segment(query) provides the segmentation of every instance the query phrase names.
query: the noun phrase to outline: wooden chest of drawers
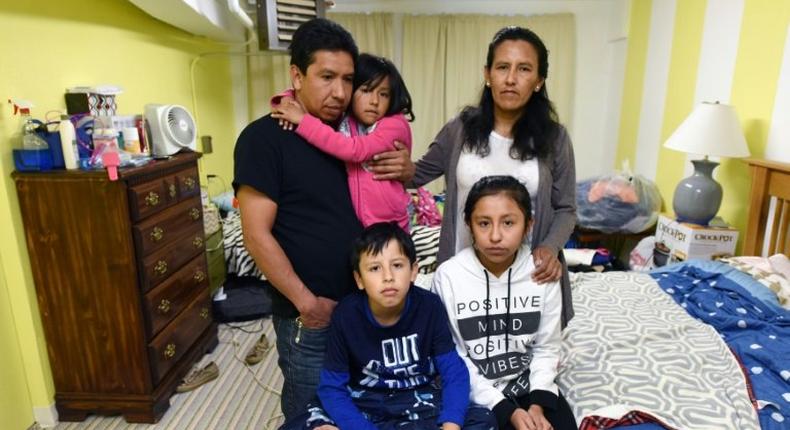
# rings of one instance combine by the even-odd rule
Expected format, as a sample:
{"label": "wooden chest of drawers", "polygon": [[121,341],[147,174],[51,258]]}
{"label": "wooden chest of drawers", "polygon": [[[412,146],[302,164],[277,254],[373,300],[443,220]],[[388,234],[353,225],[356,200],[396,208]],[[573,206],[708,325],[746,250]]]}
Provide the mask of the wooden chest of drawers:
{"label": "wooden chest of drawers", "polygon": [[54,172],[14,175],[25,229],[25,233],[56,391],[56,405],[61,421],[81,421],[90,413],[122,413],[128,422],[157,422],[169,406],[169,398],[192,365],[217,344],[217,328],[212,319],[197,161],[199,154],[189,153],[137,168],[121,169],[119,181],[109,181],[105,172]]}

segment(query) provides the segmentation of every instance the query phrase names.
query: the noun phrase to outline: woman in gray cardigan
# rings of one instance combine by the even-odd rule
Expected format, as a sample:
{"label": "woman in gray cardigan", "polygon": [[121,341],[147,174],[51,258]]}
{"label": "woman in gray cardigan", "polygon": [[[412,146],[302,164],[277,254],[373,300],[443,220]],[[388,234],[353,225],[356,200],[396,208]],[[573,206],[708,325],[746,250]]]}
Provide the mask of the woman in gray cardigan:
{"label": "woman in gray cardigan", "polygon": [[561,279],[563,298],[562,327],[573,317],[569,278],[562,251],[574,228],[576,219],[575,194],[575,170],[572,144],[564,127],[560,125],[544,86],[548,68],[548,52],[539,37],[529,29],[508,26],[498,32],[489,46],[484,74],[486,81],[478,107],[469,107],[445,125],[420,161],[416,163],[414,185],[421,186],[444,174],[446,183],[446,199],[437,259],[440,264],[471,243],[460,215],[469,189],[481,177],[494,174],[505,174],[514,176],[524,183],[532,196],[535,222],[530,236],[536,268],[533,278],[538,282],[550,282]]}

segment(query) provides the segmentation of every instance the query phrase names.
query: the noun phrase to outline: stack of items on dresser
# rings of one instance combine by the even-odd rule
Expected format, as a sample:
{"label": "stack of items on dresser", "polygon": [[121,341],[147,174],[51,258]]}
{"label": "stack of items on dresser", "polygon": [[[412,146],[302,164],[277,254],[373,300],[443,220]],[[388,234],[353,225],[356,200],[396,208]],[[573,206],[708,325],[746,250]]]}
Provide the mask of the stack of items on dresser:
{"label": "stack of items on dresser", "polygon": [[16,170],[22,172],[60,170],[83,170],[106,169],[111,180],[117,180],[119,167],[137,167],[145,165],[154,159],[166,159],[184,150],[196,152],[196,124],[190,113],[183,107],[171,104],[145,104],[143,115],[118,115],[116,97],[123,92],[119,86],[106,85],[94,87],[76,87],[67,89],[65,94],[66,112],[55,110],[48,111],[43,121],[32,118],[31,111],[34,106],[30,101],[18,99],[9,100],[14,106],[14,113],[19,115],[21,120],[13,154]]}
{"label": "stack of items on dresser", "polygon": [[78,87],[67,89],[65,96],[66,112],[49,111],[43,120],[34,119],[31,114],[33,102],[17,99],[11,100],[22,121],[20,143],[14,150],[13,155],[17,171],[45,171],[63,169],[72,170],[81,169],[86,170],[107,168],[111,176],[117,167],[140,166],[151,161],[151,151],[144,132],[143,115],[117,115],[116,96],[122,93],[121,87],[108,85],[96,87]]}

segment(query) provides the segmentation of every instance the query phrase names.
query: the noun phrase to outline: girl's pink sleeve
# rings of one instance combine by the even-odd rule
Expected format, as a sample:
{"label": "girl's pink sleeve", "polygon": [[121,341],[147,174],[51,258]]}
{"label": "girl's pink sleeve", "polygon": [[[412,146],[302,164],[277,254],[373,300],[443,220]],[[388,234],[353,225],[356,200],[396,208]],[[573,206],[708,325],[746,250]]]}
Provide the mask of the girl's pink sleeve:
{"label": "girl's pink sleeve", "polygon": [[361,163],[370,159],[376,154],[395,149],[392,142],[397,141],[404,143],[411,152],[412,141],[410,128],[403,114],[385,117],[379,120],[373,132],[364,136],[348,137],[336,131],[310,114],[306,114],[295,131],[302,137],[322,151],[344,161]]}

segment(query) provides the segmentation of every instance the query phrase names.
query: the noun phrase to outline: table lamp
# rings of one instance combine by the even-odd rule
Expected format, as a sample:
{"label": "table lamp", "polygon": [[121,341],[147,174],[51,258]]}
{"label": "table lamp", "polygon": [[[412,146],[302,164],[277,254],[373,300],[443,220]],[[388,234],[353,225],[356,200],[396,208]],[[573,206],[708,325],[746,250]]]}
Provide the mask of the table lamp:
{"label": "table lamp", "polygon": [[678,221],[706,225],[713,219],[719,210],[722,198],[722,186],[712,178],[712,172],[719,163],[708,159],[709,156],[737,158],[746,157],[750,155],[736,112],[732,106],[720,103],[703,102],[695,108],[664,144],[664,147],[687,153],[702,155],[704,159],[692,160],[694,171],[692,175],[682,180],[675,189],[673,200],[673,208]]}

